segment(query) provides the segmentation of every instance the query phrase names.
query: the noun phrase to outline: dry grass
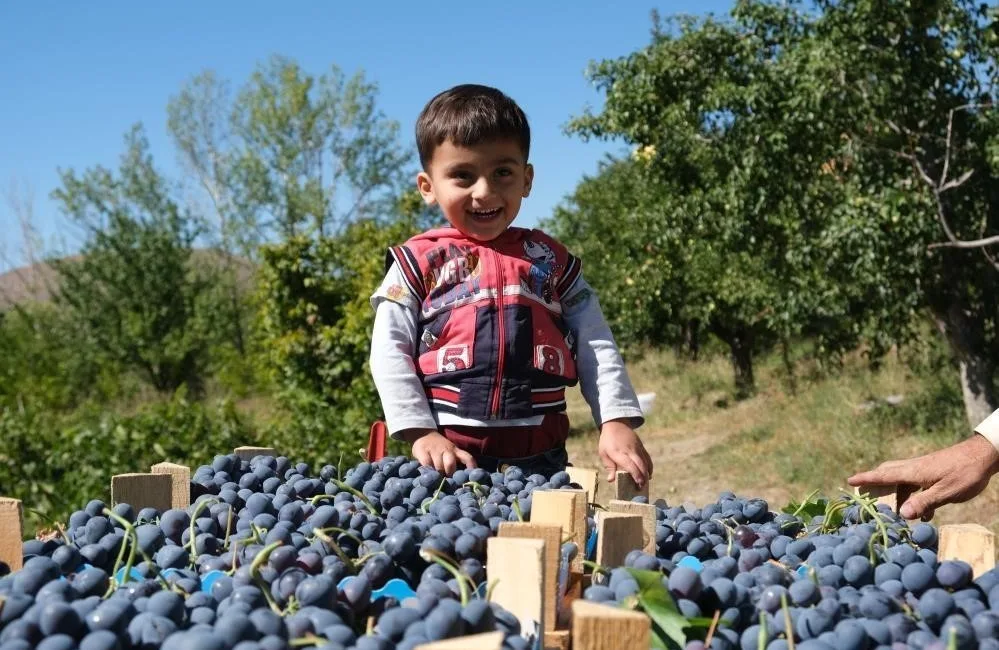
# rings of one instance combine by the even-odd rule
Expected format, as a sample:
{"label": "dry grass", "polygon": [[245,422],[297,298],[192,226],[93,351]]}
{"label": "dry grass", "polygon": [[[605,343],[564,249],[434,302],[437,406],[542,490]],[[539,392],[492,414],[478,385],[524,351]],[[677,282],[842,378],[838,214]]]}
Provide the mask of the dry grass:
{"label": "dry grass", "polygon": [[[762,359],[757,370],[758,394],[741,402],[733,398],[731,369],[725,357],[717,356],[695,364],[682,362],[669,352],[655,352],[629,365],[637,392],[656,392],[655,407],[640,433],[656,464],[651,493],[670,502],[702,504],[714,500],[722,490],[766,498],[775,509],[818,488],[825,495],[835,495],[853,472],[874,467],[883,460],[915,456],[945,446],[967,432],[959,402],[950,389],[949,377],[944,373],[915,373],[896,358],[889,358],[878,371],[870,371],[859,354],[847,359],[839,371],[825,374],[811,362],[796,361],[797,390],[792,393],[780,359]],[[999,481],[971,502],[942,507],[936,517],[938,523],[977,522],[999,532]],[[596,433],[587,407],[577,390],[570,396],[569,415],[577,431],[570,441],[570,454],[576,464],[598,466]],[[883,402],[884,396],[903,395],[902,405],[890,406]],[[872,401],[880,405],[865,408]]]}

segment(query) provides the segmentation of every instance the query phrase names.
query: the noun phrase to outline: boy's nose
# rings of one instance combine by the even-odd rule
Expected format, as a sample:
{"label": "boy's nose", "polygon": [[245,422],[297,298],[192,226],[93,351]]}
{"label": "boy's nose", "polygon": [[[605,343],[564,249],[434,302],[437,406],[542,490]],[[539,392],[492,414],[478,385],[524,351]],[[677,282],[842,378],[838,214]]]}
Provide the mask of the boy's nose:
{"label": "boy's nose", "polygon": [[472,198],[480,198],[488,196],[491,192],[491,189],[488,180],[484,179],[480,179],[472,188]]}

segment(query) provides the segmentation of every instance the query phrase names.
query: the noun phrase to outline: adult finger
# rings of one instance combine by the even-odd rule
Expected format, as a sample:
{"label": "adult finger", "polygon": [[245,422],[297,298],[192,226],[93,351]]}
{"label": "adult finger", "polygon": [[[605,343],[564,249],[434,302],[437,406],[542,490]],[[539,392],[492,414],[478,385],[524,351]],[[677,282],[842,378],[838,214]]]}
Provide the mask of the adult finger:
{"label": "adult finger", "polygon": [[445,471],[446,476],[452,476],[457,468],[457,457],[452,449],[447,449],[442,454]]}
{"label": "adult finger", "polygon": [[855,487],[907,484],[921,485],[921,467],[919,463],[909,462],[891,462],[881,464],[875,469],[855,474],[847,479],[848,484]]}
{"label": "adult finger", "polygon": [[466,469],[472,469],[477,467],[474,457],[467,451],[456,448],[454,452],[458,460],[464,465]]}
{"label": "adult finger", "polygon": [[899,514],[906,519],[910,520],[920,518],[927,520],[932,516],[936,508],[946,502],[946,495],[943,490],[937,484],[927,489],[910,495],[902,505],[899,510]]}

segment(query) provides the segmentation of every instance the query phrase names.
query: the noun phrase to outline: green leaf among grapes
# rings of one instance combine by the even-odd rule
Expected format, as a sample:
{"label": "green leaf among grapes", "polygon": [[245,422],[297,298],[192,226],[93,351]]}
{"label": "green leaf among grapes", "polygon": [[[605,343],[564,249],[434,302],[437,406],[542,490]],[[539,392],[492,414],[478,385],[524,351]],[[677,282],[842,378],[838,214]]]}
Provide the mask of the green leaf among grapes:
{"label": "green leaf among grapes", "polygon": [[653,647],[671,650],[684,647],[687,639],[685,629],[690,626],[689,622],[678,610],[672,597],[663,583],[662,574],[657,571],[650,571],[627,568],[628,572],[634,577],[639,586],[638,596],[638,604],[653,622]]}

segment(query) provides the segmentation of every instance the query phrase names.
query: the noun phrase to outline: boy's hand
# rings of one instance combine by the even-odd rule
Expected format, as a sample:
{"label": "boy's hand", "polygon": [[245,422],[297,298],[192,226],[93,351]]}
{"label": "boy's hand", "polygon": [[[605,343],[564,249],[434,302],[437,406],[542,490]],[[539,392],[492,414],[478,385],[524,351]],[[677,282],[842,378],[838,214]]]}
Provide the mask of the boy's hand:
{"label": "boy's hand", "polygon": [[432,467],[450,477],[456,470],[458,460],[468,469],[477,467],[474,458],[467,452],[460,449],[445,437],[435,430],[410,430],[402,433],[402,437],[412,444],[413,456],[423,465]]}
{"label": "boy's hand", "polygon": [[615,472],[619,470],[629,472],[638,486],[643,487],[652,476],[653,464],[650,457],[643,444],[633,429],[625,421],[613,420],[604,423],[601,428],[598,449],[599,454],[605,468],[608,472],[608,482],[612,482],[615,478]]}

